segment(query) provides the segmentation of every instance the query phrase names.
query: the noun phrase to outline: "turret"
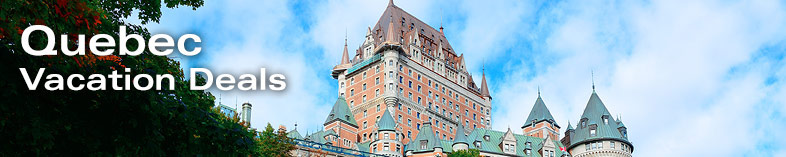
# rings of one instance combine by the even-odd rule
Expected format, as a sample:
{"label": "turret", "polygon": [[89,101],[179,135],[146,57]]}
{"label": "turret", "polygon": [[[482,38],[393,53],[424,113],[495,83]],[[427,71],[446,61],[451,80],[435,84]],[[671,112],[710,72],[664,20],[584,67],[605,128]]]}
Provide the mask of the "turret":
{"label": "turret", "polygon": [[556,140],[559,136],[559,130],[560,126],[556,122],[551,114],[549,110],[546,106],[540,95],[540,93],[538,90],[538,97],[529,114],[525,123],[521,128],[522,128],[525,135],[543,138],[549,137]]}
{"label": "turret", "polygon": [[[376,138],[369,144],[372,146],[370,152],[378,154],[388,155],[393,156],[402,156],[403,144],[401,141],[403,134],[397,130],[398,126],[395,120],[391,115],[390,109],[387,109],[383,114],[379,121],[375,124],[377,129],[372,135]],[[376,148],[376,150],[373,149]]]}
{"label": "turret", "polygon": [[469,148],[469,143],[466,136],[463,125],[460,122],[457,126],[455,138],[452,145],[453,151],[466,150]]}
{"label": "turret", "polygon": [[485,70],[483,70],[482,78],[481,89],[481,94],[487,101],[491,101],[492,97],[490,96],[490,92],[489,92],[487,83],[485,75]]}
{"label": "turret", "polygon": [[247,102],[242,104],[242,119],[250,128],[251,124],[251,111],[252,105],[249,103]]}

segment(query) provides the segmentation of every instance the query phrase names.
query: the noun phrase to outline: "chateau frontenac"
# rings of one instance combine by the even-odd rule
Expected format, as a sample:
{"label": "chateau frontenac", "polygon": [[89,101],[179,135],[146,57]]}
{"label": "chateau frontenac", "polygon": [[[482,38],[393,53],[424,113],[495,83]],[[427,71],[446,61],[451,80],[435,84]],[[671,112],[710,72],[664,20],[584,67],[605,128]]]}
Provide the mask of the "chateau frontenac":
{"label": "chateau frontenac", "polygon": [[619,118],[612,117],[593,87],[583,114],[575,120],[576,125],[567,124],[560,140],[562,127],[552,116],[543,98],[538,94],[535,102],[520,105],[534,105],[521,129],[502,128],[492,129],[492,95],[488,89],[485,73],[481,75],[479,84],[467,70],[464,55],[456,52],[446,38],[442,27],[435,29],[397,6],[391,0],[375,25],[368,28],[362,44],[351,55],[345,41],[340,63],[332,68],[332,76],[338,83],[337,99],[323,124],[324,130],[313,132],[302,132],[294,128],[287,135],[296,141],[297,148],[290,153],[295,156],[447,156],[456,151],[472,149],[478,150],[481,156],[540,156],[547,157],[632,156],[634,146],[628,139],[626,127]]}

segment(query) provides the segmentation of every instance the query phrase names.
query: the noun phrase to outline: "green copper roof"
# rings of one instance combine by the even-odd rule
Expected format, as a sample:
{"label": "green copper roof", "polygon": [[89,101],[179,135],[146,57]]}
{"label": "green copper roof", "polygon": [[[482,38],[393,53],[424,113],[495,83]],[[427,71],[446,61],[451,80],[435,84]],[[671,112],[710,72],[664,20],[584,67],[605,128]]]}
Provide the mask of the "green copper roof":
{"label": "green copper roof", "polygon": [[324,125],[326,125],[336,120],[345,122],[354,126],[357,127],[357,123],[354,117],[351,112],[349,107],[344,97],[340,96],[335,103],[330,113],[325,121]]}
{"label": "green copper roof", "polygon": [[297,130],[296,128],[294,129],[288,133],[287,132],[287,137],[295,139],[303,139],[303,138]]}
{"label": "green copper roof", "polygon": [[[594,90],[589,100],[581,117],[579,124],[575,130],[573,137],[570,139],[571,143],[571,147],[579,143],[587,142],[602,139],[611,139],[623,142],[630,143],[625,137],[624,138],[618,129],[618,125],[609,112],[597,94]],[[592,125],[596,125],[595,135],[593,137],[590,133],[590,129]],[[606,121],[604,120],[604,116],[609,119]]]}
{"label": "green copper roof", "polygon": [[336,133],[332,130],[324,130],[316,132],[306,136],[306,140],[308,140],[319,143],[324,144],[325,144],[332,141],[327,140],[326,137],[331,136],[336,136]]}
{"label": "green copper roof", "polygon": [[549,110],[546,106],[539,94],[538,97],[527,119],[522,127],[523,129],[524,127],[532,125],[534,120],[535,125],[536,124],[542,121],[546,121],[551,123],[555,125],[555,126],[559,128]]}
{"label": "green copper roof", "polygon": [[[419,132],[416,136],[415,140],[409,142],[407,146],[407,150],[409,151],[410,150],[414,152],[422,152],[433,151],[434,149],[435,148],[440,147],[438,148],[443,148],[442,143],[442,141],[434,135],[434,130],[433,132],[431,124],[430,122],[426,122],[424,123],[423,123]],[[421,149],[421,141],[425,141],[426,146],[424,147],[427,149]]]}
{"label": "green copper roof", "polygon": [[[499,147],[502,142],[502,137],[505,136],[506,132],[497,131],[493,130],[488,130],[481,128],[476,128],[468,137],[471,143],[469,146],[470,149],[477,149],[482,152],[486,152],[498,154],[505,154],[501,148]],[[564,146],[560,142],[556,140],[552,140],[546,141],[545,139],[536,137],[521,135],[517,134],[513,134],[516,140],[516,156],[526,156],[540,157],[541,156],[538,151],[543,147],[543,142],[552,142],[555,146],[555,156],[562,156],[563,152],[559,148]],[[526,155],[525,152],[526,149],[531,149],[531,155]],[[480,147],[475,146],[475,142],[480,142]],[[485,134],[489,136],[488,140],[484,139]],[[526,145],[528,141],[530,144]]]}
{"label": "green copper roof", "polygon": [[357,143],[357,146],[359,151],[368,152],[370,151],[370,145],[371,141],[366,141],[368,142]]}
{"label": "green copper roof", "polygon": [[574,130],[574,129],[570,123],[571,122],[568,122],[568,126],[567,130]]}
{"label": "green copper roof", "polygon": [[621,120],[619,119],[617,119],[618,127],[618,128],[625,127],[625,126]]}
{"label": "green copper roof", "polygon": [[453,142],[454,144],[459,143],[469,144],[469,143],[465,134],[464,129],[462,124],[458,124],[456,131],[456,136],[454,142]]}
{"label": "green copper roof", "polygon": [[378,131],[395,131],[396,125],[396,123],[393,117],[391,116],[390,111],[386,110],[385,110],[382,116],[377,124],[378,127]]}
{"label": "green copper roof", "polygon": [[454,143],[454,142],[447,140],[441,140],[440,144],[443,149],[442,151],[447,153],[451,153],[453,149],[452,148],[452,147]]}

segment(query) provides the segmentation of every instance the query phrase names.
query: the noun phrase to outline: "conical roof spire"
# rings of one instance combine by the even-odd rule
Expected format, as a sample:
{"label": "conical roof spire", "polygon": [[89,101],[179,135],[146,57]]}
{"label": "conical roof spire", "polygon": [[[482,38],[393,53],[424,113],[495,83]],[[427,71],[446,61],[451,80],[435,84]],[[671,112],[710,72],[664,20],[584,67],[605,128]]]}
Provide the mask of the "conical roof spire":
{"label": "conical roof spire", "polygon": [[485,75],[485,69],[483,69],[482,75],[481,92],[482,96],[486,97],[490,97],[490,96]]}
{"label": "conical roof spire", "polygon": [[[619,126],[624,124],[616,122],[611,115],[605,105],[601,100],[596,92],[593,92],[581,116],[579,126],[575,129],[577,134],[571,138],[571,147],[573,147],[573,144],[586,142],[598,138],[607,138],[630,144],[627,140],[626,136],[623,136],[622,132],[618,130]],[[593,126],[594,124],[597,134],[593,136],[586,132],[592,127],[585,127],[588,126]]]}
{"label": "conical roof spire", "polygon": [[349,124],[355,126],[353,127],[357,127],[357,123],[354,117],[351,112],[346,100],[343,96],[339,96],[325,122],[324,125],[326,125],[334,121],[342,121]]}
{"label": "conical roof spire", "polygon": [[395,131],[396,125],[396,123],[394,119],[391,115],[390,111],[386,109],[383,114],[379,121],[377,123],[378,127],[378,131]]}
{"label": "conical roof spire", "polygon": [[434,148],[442,148],[440,139],[435,135],[433,129],[431,125],[431,122],[423,122],[420,129],[415,139],[411,141],[426,141],[425,146],[426,149],[421,149],[421,142],[409,142],[406,149],[408,150],[417,151],[423,151],[434,150]]}
{"label": "conical roof spire", "polygon": [[454,144],[462,143],[465,144],[469,144],[466,136],[464,130],[463,125],[460,123],[458,123],[458,128],[456,130],[456,137],[454,141]]}
{"label": "conical roof spire", "polygon": [[349,62],[348,52],[347,43],[347,38],[345,34],[345,43],[342,56],[341,63],[342,64],[348,64]]}
{"label": "conical roof spire", "polygon": [[551,123],[558,127],[559,127],[548,109],[542,99],[539,95],[525,123],[522,127],[523,128],[530,126],[533,124],[540,123],[538,122],[545,121]]}
{"label": "conical roof spire", "polygon": [[[393,20],[394,20],[393,16],[393,12],[392,11],[390,16],[389,23],[387,30],[387,35],[386,42],[391,45],[398,44],[398,42],[395,37],[395,32]],[[392,5],[392,0],[391,3]]]}

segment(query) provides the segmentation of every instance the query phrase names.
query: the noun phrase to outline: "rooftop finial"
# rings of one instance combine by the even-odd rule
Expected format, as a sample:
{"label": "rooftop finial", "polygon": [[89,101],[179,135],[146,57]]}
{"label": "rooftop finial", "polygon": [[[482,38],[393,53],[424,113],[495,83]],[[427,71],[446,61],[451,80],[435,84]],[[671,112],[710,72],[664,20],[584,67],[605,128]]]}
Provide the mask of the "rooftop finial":
{"label": "rooftop finial", "polygon": [[444,28],[442,27],[443,23],[443,11],[441,7],[440,10],[440,14],[441,12],[440,17],[440,26],[439,30],[440,28],[440,33],[444,33],[443,30]]}
{"label": "rooftop finial", "polygon": [[294,127],[295,131],[297,128],[297,122],[296,121],[294,125],[295,129]]}
{"label": "rooftop finial", "polygon": [[540,86],[538,86],[538,96],[539,98],[541,94],[540,90]]}
{"label": "rooftop finial", "polygon": [[347,44],[348,34],[347,36],[348,32],[347,34],[347,29],[345,26],[345,47]]}
{"label": "rooftop finial", "polygon": [[393,0],[390,0],[389,3],[390,6],[394,5]]}
{"label": "rooftop finial", "polygon": [[593,94],[595,92],[595,88],[594,77],[594,70],[591,70],[592,82],[592,86]]}

